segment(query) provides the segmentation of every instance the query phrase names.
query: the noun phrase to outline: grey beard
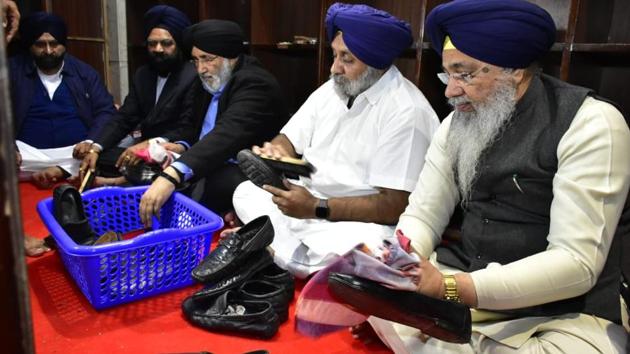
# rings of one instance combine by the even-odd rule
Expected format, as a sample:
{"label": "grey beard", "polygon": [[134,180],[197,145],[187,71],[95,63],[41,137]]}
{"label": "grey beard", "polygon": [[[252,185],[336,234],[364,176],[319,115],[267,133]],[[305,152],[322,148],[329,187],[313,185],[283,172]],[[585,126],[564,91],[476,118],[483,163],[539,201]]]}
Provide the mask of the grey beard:
{"label": "grey beard", "polygon": [[356,97],[369,88],[380,79],[384,72],[384,70],[380,70],[369,66],[366,69],[357,79],[353,80],[348,79],[339,74],[331,74],[330,77],[333,81],[335,90],[343,99],[347,99],[351,97]]}
{"label": "grey beard", "polygon": [[231,77],[232,72],[232,68],[230,66],[229,61],[224,59],[223,63],[218,73],[214,75],[208,75],[204,76],[200,74],[199,75],[203,88],[210,94],[216,94],[226,82],[228,82]]}
{"label": "grey beard", "polygon": [[[455,111],[452,118],[447,140],[446,152],[451,162],[460,194],[462,198],[462,204],[466,204],[470,197],[473,185],[478,177],[480,159],[484,151],[497,141],[513,115],[516,103],[516,87],[514,83],[507,80],[498,82],[492,95],[483,102],[473,104],[474,110],[470,112]],[[448,103],[454,106],[469,101],[467,96],[450,98]]]}

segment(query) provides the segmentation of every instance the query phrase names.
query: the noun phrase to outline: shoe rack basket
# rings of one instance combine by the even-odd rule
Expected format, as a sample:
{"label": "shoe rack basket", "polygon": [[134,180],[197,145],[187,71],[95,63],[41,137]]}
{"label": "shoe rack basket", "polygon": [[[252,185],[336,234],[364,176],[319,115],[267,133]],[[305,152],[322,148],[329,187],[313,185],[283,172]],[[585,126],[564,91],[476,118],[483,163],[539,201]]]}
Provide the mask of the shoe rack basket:
{"label": "shoe rack basket", "polygon": [[[222,218],[180,193],[175,193],[161,209],[159,218],[153,217],[153,228],[133,238],[114,243],[95,246],[77,245],[66,233],[55,218],[52,197],[39,202],[37,208],[39,215],[57,243],[57,248],[66,269],[94,308],[103,309],[177,289],[192,284],[191,270],[208,254],[213,233],[223,226]],[[125,235],[144,229],[139,217],[139,202],[147,186],[126,188],[116,187],[104,187],[85,192],[82,196],[86,216],[93,231],[99,235],[111,230]]]}

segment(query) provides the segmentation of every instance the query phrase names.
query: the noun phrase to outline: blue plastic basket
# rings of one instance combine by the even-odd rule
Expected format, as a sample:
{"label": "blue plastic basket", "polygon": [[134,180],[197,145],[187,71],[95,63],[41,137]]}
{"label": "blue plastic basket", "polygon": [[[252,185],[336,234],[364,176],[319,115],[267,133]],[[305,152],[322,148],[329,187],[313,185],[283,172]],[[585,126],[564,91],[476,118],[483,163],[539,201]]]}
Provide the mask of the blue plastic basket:
{"label": "blue plastic basket", "polygon": [[[166,292],[192,284],[191,270],[208,254],[213,232],[221,228],[223,223],[220,217],[182,194],[176,193],[161,208],[159,220],[153,217],[153,229],[132,239],[96,246],[77,245],[55,220],[52,197],[39,202],[37,207],[40,217],[57,242],[58,251],[67,270],[94,308],[101,309],[133,301]],[[148,186],[128,188],[105,187],[88,191],[82,195],[83,205],[90,224],[95,233],[100,235],[110,230],[123,234],[144,228],[138,215],[141,196]]]}

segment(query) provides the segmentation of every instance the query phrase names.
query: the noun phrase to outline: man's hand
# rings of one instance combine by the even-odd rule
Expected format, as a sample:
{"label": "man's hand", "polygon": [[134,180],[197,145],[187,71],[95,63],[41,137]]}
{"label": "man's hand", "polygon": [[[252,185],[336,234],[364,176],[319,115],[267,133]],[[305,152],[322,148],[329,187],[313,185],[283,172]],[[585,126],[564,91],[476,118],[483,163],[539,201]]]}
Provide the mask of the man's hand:
{"label": "man's hand", "polygon": [[185,148],[183,145],[176,143],[172,143],[166,142],[168,143],[163,143],[159,145],[163,146],[166,150],[180,154],[184,153],[185,152]]}
{"label": "man's hand", "polygon": [[[152,215],[158,216],[161,208],[175,190],[174,184],[162,177],[155,178],[155,180],[143,195],[140,202],[139,212],[142,223],[149,229],[152,225]],[[179,182],[179,177],[176,171],[171,166],[163,171]]]}
{"label": "man's hand", "polygon": [[88,154],[91,149],[93,149],[93,144],[88,142],[83,142],[76,144],[74,149],[73,150],[73,158],[78,159],[82,159]]}
{"label": "man's hand", "polygon": [[281,145],[273,144],[269,142],[265,142],[262,147],[256,146],[256,145],[252,147],[252,152],[258,155],[269,158],[279,159],[282,157],[292,157]]}
{"label": "man's hand", "polygon": [[128,148],[120,155],[115,165],[117,169],[125,166],[132,166],[136,165],[142,161],[136,154],[137,151],[148,148],[148,140],[143,142],[139,143]]}
{"label": "man's hand", "polygon": [[33,183],[39,188],[46,189],[50,188],[63,178],[64,174],[60,167],[56,166],[53,166],[37,172],[33,174]]}
{"label": "man's hand", "polygon": [[318,203],[318,199],[313,196],[307,189],[301,186],[295,185],[289,182],[286,179],[282,181],[288,189],[287,191],[276,188],[268,185],[264,185],[263,189],[273,194],[272,200],[283,214],[292,217],[302,219],[310,219],[315,218],[315,209]]}
{"label": "man's hand", "polygon": [[79,171],[79,177],[81,182],[84,179],[85,175],[88,171],[88,170],[95,174],[96,168],[96,164],[98,160],[99,156],[99,152],[95,149],[90,149],[83,159],[80,166]]}
{"label": "man's hand", "polygon": [[0,0],[2,3],[2,22],[6,32],[5,32],[7,43],[11,41],[17,32],[18,30],[20,18],[20,13],[17,6],[15,2],[10,0]]}
{"label": "man's hand", "polygon": [[411,271],[413,280],[417,287],[416,292],[435,298],[442,299],[445,293],[443,274],[427,259],[422,259],[419,263],[419,267],[414,267]]}

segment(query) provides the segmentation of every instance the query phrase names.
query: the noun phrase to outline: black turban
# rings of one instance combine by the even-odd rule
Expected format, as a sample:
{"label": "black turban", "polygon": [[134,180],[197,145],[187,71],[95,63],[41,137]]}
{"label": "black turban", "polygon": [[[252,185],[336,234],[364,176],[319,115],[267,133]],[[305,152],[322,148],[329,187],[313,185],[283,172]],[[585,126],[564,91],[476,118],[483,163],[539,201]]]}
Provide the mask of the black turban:
{"label": "black turban", "polygon": [[235,22],[223,20],[212,19],[200,22],[188,28],[184,32],[184,45],[189,54],[193,46],[205,52],[227,58],[235,58],[244,51],[244,47],[243,43],[245,39],[243,32],[239,25]]}
{"label": "black turban", "polygon": [[27,48],[33,45],[43,33],[49,33],[54,37],[56,41],[65,46],[67,39],[67,28],[65,22],[58,16],[50,13],[42,12],[36,12],[28,15],[22,19],[19,30],[23,45]]}
{"label": "black turban", "polygon": [[366,64],[377,69],[385,69],[389,67],[400,53],[411,45],[413,40],[409,24],[384,11],[376,9],[366,5],[354,5],[339,3],[335,3],[328,9],[325,21],[328,40],[332,42],[336,32],[340,30],[343,34],[343,39],[350,52]]}
{"label": "black turban", "polygon": [[145,40],[154,28],[161,28],[167,30],[175,40],[180,47],[182,43],[182,34],[183,30],[190,26],[191,22],[187,16],[184,13],[173,7],[165,5],[156,5],[147,11],[144,15],[144,20]]}
{"label": "black turban", "polygon": [[487,63],[508,68],[524,68],[545,55],[555,41],[556,29],[552,17],[541,7],[523,0],[457,0],[437,6],[427,15],[426,30],[435,50],[442,55],[445,37],[449,36],[455,48],[469,56]]}

